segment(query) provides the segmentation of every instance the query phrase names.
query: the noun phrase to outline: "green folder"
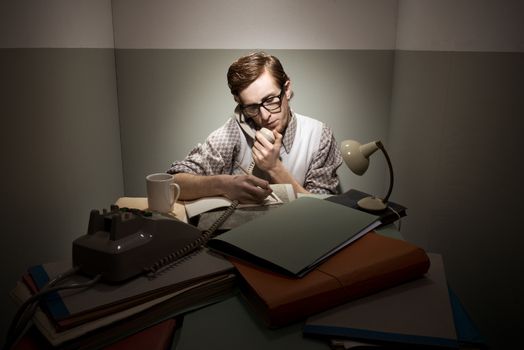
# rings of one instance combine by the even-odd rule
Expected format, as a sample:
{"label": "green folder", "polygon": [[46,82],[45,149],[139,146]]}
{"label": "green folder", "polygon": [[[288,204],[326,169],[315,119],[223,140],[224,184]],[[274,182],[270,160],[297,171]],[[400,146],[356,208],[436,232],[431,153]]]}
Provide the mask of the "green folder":
{"label": "green folder", "polygon": [[297,277],[302,277],[336,252],[381,224],[379,217],[374,215],[335,203],[316,198],[302,197],[236,228],[229,231],[209,241],[208,246],[214,250],[278,272]]}

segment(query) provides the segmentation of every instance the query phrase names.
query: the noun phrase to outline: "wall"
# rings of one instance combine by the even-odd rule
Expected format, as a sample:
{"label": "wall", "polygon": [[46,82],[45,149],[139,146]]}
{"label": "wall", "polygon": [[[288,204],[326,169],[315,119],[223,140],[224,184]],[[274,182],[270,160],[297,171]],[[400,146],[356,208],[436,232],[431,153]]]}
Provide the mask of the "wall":
{"label": "wall", "polygon": [[[226,1],[200,0],[190,2],[180,1],[161,1],[152,6],[146,1],[125,1],[115,0],[114,7],[115,39],[125,187],[125,194],[135,196],[145,195],[144,177],[149,173],[166,170],[172,161],[183,158],[197,142],[202,142],[209,133],[221,125],[231,116],[235,105],[227,87],[225,75],[229,66],[234,59],[255,49],[263,49],[279,57],[291,78],[295,96],[290,105],[298,112],[322,120],[333,128],[337,139],[355,138],[365,141],[387,138],[397,7],[396,1],[325,1],[321,0],[255,1],[230,0]],[[368,176],[361,178],[354,175],[344,166],[339,169],[343,189],[357,187],[371,192],[386,193],[382,177],[385,171],[385,161],[373,162]]]}
{"label": "wall", "polygon": [[524,208],[521,201],[524,170],[519,154],[524,147],[523,137],[524,93],[524,3],[517,1],[403,1],[399,3],[397,40],[389,140],[397,181],[392,197],[409,207],[409,218],[404,222],[403,233],[405,237],[431,251],[443,254],[449,283],[460,298],[490,344],[495,348],[506,349],[517,342],[522,331],[522,321],[524,286],[520,267],[524,265],[524,259],[519,250],[524,240],[518,228],[518,220]]}
{"label": "wall", "polygon": [[111,16],[111,4],[109,0],[55,1],[21,1],[0,3],[0,113],[1,117],[0,146],[2,157],[2,170],[0,175],[2,224],[0,234],[2,277],[0,287],[0,302],[2,313],[0,320],[0,335],[2,342],[9,323],[15,312],[15,306],[8,294],[27,267],[47,261],[70,259],[71,241],[86,232],[89,209],[106,207],[123,194],[122,172]]}

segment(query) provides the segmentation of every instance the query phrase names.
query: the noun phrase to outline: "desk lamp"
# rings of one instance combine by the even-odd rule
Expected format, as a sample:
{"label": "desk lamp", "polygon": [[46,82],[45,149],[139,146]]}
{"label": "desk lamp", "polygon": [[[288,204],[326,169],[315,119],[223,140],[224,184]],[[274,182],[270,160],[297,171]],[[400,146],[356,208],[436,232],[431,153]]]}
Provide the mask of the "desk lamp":
{"label": "desk lamp", "polygon": [[371,196],[363,198],[357,202],[359,207],[370,211],[377,211],[384,210],[387,206],[387,202],[392,191],[394,179],[392,165],[389,157],[381,141],[375,141],[362,145],[358,142],[353,140],[342,141],[340,149],[344,160],[346,164],[352,172],[360,176],[364,174],[368,168],[369,164],[369,158],[373,153],[379,149],[383,152],[388,164],[390,177],[389,188],[386,197],[383,199],[377,197]]}

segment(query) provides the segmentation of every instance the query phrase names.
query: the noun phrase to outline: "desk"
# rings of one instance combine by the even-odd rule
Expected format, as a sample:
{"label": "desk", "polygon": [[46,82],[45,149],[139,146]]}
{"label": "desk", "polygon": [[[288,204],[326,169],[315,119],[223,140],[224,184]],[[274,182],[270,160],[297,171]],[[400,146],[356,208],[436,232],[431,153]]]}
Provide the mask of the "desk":
{"label": "desk", "polygon": [[[235,295],[223,301],[186,314],[184,320],[182,328],[177,331],[172,348],[181,350],[196,349],[235,349],[239,348],[260,349],[326,349],[330,349],[328,341],[302,337],[302,331],[303,321],[278,329],[268,329],[249,308],[237,292]],[[143,198],[135,198],[125,197],[119,199],[116,204],[122,207],[132,207],[140,209],[147,209],[147,200]],[[379,229],[379,233],[394,238],[403,238],[393,225]],[[186,218],[184,207],[177,203],[173,215],[182,220]]]}
{"label": "desk", "polygon": [[[209,349],[217,350],[246,349],[263,350],[267,349],[284,350],[294,349],[315,350],[325,350],[330,349],[329,341],[313,338],[303,337],[302,332],[304,321],[294,323],[285,327],[274,329],[269,329],[250,308],[239,293],[224,301],[184,315],[183,327],[177,331],[173,344],[173,349],[180,350]],[[394,238],[402,238],[399,232],[392,224],[378,230],[381,234]]]}
{"label": "desk", "polygon": [[172,349],[181,350],[211,349],[216,350],[244,349],[257,350],[273,349],[278,350],[300,349],[307,350],[326,350],[330,349],[328,342],[310,338],[303,338],[302,333],[303,321],[285,327],[273,330],[268,328],[251,312],[239,293],[229,299],[185,315],[182,328],[177,331]]}
{"label": "desk", "polygon": [[[182,329],[177,330],[173,343],[172,350],[185,350],[208,349],[219,350],[242,349],[264,350],[268,349],[281,350],[297,349],[310,350],[326,350],[331,348],[327,339],[306,338],[302,336],[302,327],[304,322],[300,322],[281,328],[273,330],[266,328],[250,310],[241,296],[237,294],[229,299],[185,315]],[[456,295],[450,290],[451,301],[461,349],[486,349],[485,341],[471,321]]]}
{"label": "desk", "polygon": [[[303,321],[278,329],[268,329],[249,308],[238,292],[236,295],[226,300],[185,315],[182,328],[177,331],[173,347],[177,349],[234,349],[238,348],[261,349],[330,349],[328,341],[309,338],[303,338],[302,333]],[[133,207],[146,210],[147,204],[146,198],[133,198],[125,197],[118,200],[116,204],[122,207]],[[393,224],[380,229],[380,233],[389,237],[403,239]],[[176,203],[175,212],[178,208],[178,217],[184,214],[182,205]]]}
{"label": "desk", "polygon": [[[224,301],[188,314],[184,317],[183,327],[177,331],[173,347],[177,349],[235,349],[239,348],[260,349],[293,349],[297,348],[304,349],[330,349],[329,344],[325,341],[302,337],[302,331],[303,321],[278,329],[269,329],[253,314],[239,294],[236,295]],[[124,197],[117,200],[116,204],[121,207],[130,207],[140,209],[147,209],[147,198],[136,198]],[[389,225],[380,229],[380,233],[389,237],[403,239],[394,225]],[[178,219],[187,219],[183,205],[176,203],[174,213]]]}
{"label": "desk", "polygon": [[[296,323],[286,327],[274,330],[270,330],[257,319],[255,315],[248,310],[245,301],[241,300],[241,296],[238,293],[226,300],[190,313],[184,316],[183,327],[177,331],[173,344],[173,349],[211,349],[215,350],[246,349],[279,349],[286,350],[298,348],[308,350],[322,349],[326,350],[330,348],[328,343],[324,341],[302,337],[302,328],[303,322]],[[147,198],[123,197],[117,200],[115,204],[119,206],[139,209],[143,210],[147,209]],[[173,212],[176,217],[183,221],[188,222],[183,204],[176,203]],[[400,237],[398,231],[393,228],[384,229],[385,235],[396,237]]]}
{"label": "desk", "polygon": [[[232,349],[239,348],[262,349],[288,349],[292,348],[309,349],[330,349],[328,341],[302,337],[303,321],[278,329],[268,329],[249,307],[238,292],[236,295],[221,302],[184,315],[183,328],[177,331],[173,348],[182,350],[193,349]],[[382,235],[392,238],[403,239],[395,225],[391,224],[376,230]],[[465,313],[457,298],[451,292],[454,312]],[[127,206],[133,206],[127,199],[118,200]],[[471,327],[472,323],[468,320],[464,326]],[[460,330],[457,330],[460,340],[468,340],[460,337]]]}

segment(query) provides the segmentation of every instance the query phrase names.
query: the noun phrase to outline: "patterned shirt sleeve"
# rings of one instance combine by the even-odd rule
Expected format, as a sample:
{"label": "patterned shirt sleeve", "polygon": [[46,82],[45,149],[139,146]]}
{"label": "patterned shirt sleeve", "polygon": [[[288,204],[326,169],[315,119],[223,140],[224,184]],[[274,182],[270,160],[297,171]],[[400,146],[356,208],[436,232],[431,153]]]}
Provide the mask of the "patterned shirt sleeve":
{"label": "patterned shirt sleeve", "polygon": [[240,131],[235,121],[231,118],[220,128],[211,133],[203,144],[198,144],[188,155],[183,161],[175,161],[168,170],[167,172],[172,174],[181,173],[187,173],[199,175],[207,175],[230,174],[233,168],[233,163],[234,155],[240,150]]}
{"label": "patterned shirt sleeve", "polygon": [[323,194],[334,194],[338,193],[339,179],[336,172],[338,167],[342,164],[342,159],[338,145],[334,137],[332,130],[324,124],[318,152],[311,163],[306,175],[304,186],[305,189],[312,193]]}

